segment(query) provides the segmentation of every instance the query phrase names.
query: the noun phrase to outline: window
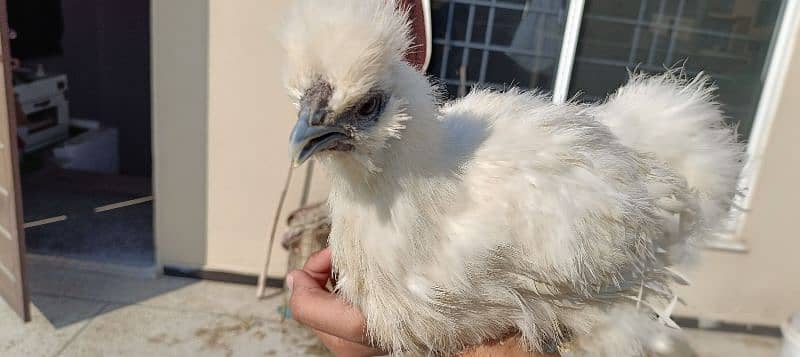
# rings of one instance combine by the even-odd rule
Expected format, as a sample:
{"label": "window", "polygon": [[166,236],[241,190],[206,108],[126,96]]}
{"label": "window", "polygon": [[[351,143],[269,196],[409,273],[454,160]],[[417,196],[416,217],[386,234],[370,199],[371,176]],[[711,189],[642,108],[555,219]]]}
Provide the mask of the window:
{"label": "window", "polygon": [[[569,83],[568,97],[577,95],[584,101],[599,101],[626,81],[628,67],[655,73],[684,63],[689,76],[704,70],[712,76],[719,87],[719,99],[730,121],[739,124],[739,132],[745,140],[749,137],[765,78],[767,59],[783,0],[587,0],[581,16],[581,28]],[[465,94],[473,84],[503,88],[512,85],[553,91],[569,6],[568,0],[432,0],[433,49],[430,73],[447,85],[448,93],[453,97]]]}
{"label": "window", "polygon": [[566,16],[566,0],[545,0],[533,2],[518,0],[462,0],[440,1],[433,0],[432,5],[433,47],[430,73],[447,85],[450,96],[464,95],[475,83],[501,88],[513,85],[529,88],[552,90],[560,52]]}

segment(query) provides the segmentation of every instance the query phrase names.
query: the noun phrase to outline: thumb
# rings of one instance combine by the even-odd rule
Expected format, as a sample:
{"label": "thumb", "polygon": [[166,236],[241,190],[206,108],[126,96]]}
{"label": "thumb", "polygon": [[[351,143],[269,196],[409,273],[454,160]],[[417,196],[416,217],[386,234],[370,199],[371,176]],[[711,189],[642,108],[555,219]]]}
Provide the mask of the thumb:
{"label": "thumb", "polygon": [[308,272],[307,271],[298,269],[290,272],[286,277],[285,281],[286,287],[292,294],[293,297],[296,289],[300,289],[307,293],[307,292],[316,293],[321,292],[327,295],[332,294],[327,289],[320,279],[317,279]]}
{"label": "thumb", "polygon": [[287,275],[287,286],[291,292],[289,303],[293,319],[316,330],[354,342],[362,343],[365,339],[365,319],[362,313],[336,296],[320,285],[316,280],[303,270],[295,270]]}

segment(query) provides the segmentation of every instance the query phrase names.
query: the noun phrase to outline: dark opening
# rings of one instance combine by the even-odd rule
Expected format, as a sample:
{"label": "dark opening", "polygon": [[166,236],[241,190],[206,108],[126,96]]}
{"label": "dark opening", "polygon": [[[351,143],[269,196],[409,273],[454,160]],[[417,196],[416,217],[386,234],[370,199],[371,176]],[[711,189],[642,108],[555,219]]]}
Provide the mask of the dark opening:
{"label": "dark opening", "polygon": [[150,267],[154,264],[151,165],[150,11],[148,0],[111,1],[96,0],[7,0],[10,27],[12,31],[11,54],[17,64],[12,73],[18,113],[24,216],[26,224],[26,242],[29,253],[137,267]]}

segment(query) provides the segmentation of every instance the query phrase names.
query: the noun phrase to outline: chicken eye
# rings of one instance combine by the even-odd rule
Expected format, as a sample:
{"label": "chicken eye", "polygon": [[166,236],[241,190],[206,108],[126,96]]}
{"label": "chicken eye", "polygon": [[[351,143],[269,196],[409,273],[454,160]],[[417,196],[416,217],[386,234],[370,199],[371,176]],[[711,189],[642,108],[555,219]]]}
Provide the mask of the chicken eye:
{"label": "chicken eye", "polygon": [[360,105],[357,110],[357,114],[361,117],[370,117],[374,115],[381,107],[383,98],[379,95],[375,95],[365,102]]}

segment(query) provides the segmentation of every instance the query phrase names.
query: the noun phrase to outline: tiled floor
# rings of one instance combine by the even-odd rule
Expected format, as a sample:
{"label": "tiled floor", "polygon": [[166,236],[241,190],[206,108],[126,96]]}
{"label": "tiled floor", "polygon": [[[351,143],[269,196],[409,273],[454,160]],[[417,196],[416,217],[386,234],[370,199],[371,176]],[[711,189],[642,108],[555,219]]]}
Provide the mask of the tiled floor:
{"label": "tiled floor", "polygon": [[[0,302],[0,357],[68,356],[72,357],[113,356],[305,356],[326,355],[312,341],[306,331],[291,321],[281,322],[278,308],[282,303],[282,296],[259,301],[254,298],[254,287],[167,277],[155,279],[132,278],[72,270],[40,263],[30,264],[29,271],[34,311],[32,323],[22,324],[4,304]],[[778,356],[781,342],[776,338],[685,329],[689,342],[700,356]]]}
{"label": "tiled floor", "polygon": [[698,356],[707,357],[729,357],[733,356],[772,357],[779,357],[782,344],[780,339],[772,337],[757,336],[748,334],[739,334],[686,329],[686,335],[690,344],[696,352]]}
{"label": "tiled floor", "polygon": [[73,356],[290,356],[325,355],[312,341],[309,333],[292,321],[281,322],[278,308],[282,303],[282,296],[261,300],[255,299],[255,287],[168,277],[153,279],[123,277],[51,267],[40,264],[29,264],[29,277],[33,306],[33,321],[23,325],[9,308],[0,301],[0,357]]}

